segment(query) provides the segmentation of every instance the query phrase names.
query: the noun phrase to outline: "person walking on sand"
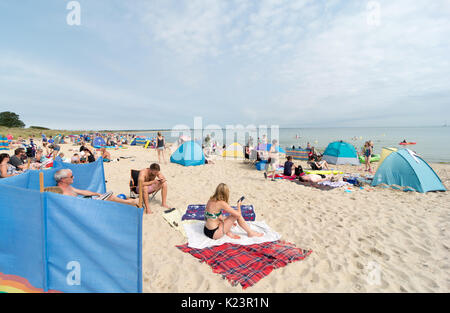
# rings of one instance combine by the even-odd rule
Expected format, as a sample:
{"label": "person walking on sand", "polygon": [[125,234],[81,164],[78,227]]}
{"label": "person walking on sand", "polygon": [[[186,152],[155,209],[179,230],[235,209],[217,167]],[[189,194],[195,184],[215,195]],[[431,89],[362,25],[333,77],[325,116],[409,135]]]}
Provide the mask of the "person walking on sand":
{"label": "person walking on sand", "polygon": [[[226,235],[234,239],[240,239],[240,236],[236,235],[231,232],[231,228],[235,225],[236,221],[241,228],[247,232],[248,237],[260,237],[264,234],[256,232],[251,229],[242,216],[241,211],[241,201],[238,201],[237,210],[233,209],[229,204],[229,196],[230,192],[228,186],[221,182],[216,188],[214,195],[212,195],[206,205],[205,216],[204,234],[208,237],[215,240],[219,239]],[[222,214],[222,210],[230,214],[230,216],[226,218],[221,217]]]}
{"label": "person walking on sand", "polygon": [[162,155],[164,162],[164,164],[167,164],[165,154],[165,140],[164,136],[162,136],[161,132],[158,132],[157,135],[157,147],[156,147],[158,155],[158,162],[161,163],[161,155]]}
{"label": "person walking on sand", "polygon": [[275,181],[275,177],[276,171],[279,165],[279,152],[278,154],[279,149],[277,144],[277,140],[274,139],[270,148],[269,153],[269,158],[264,175],[264,176],[266,180],[268,176],[268,172],[271,171],[272,175],[272,181]]}

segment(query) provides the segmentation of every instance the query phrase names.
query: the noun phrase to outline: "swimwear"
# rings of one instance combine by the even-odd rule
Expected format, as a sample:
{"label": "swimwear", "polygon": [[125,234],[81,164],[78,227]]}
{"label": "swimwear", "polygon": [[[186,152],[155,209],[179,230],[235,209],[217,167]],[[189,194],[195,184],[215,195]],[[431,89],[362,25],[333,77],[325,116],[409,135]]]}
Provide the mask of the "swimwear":
{"label": "swimwear", "polygon": [[164,148],[164,139],[161,139],[157,138],[157,148]]}
{"label": "swimwear", "polygon": [[208,237],[212,239],[213,239],[214,234],[215,232],[219,227],[219,226],[216,228],[212,230],[208,229],[205,225],[204,230],[204,234]]}
{"label": "swimwear", "polygon": [[205,210],[205,219],[209,218],[212,219],[217,219],[222,213],[223,212],[216,213],[218,214],[210,213],[209,212]]}

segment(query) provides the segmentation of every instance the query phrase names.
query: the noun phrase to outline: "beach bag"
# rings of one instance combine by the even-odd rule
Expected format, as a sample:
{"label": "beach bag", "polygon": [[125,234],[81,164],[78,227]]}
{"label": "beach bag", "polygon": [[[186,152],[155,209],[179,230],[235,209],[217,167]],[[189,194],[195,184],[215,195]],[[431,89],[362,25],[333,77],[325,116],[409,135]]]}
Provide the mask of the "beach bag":
{"label": "beach bag", "polygon": [[295,175],[298,176],[299,176],[301,172],[303,172],[302,166],[301,165],[297,165],[299,166],[295,168]]}

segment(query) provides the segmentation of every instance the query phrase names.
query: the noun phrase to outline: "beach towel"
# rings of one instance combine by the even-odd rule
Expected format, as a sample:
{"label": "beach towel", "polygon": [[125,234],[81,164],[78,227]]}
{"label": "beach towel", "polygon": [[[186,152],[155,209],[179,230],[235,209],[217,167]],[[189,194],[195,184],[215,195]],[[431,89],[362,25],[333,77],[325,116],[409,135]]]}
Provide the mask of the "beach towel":
{"label": "beach towel", "polygon": [[323,184],[321,185],[317,183],[306,182],[302,182],[302,181],[297,180],[294,182],[300,185],[311,187],[322,190],[326,190],[325,191],[336,189],[335,188],[330,186],[324,185]]}
{"label": "beach towel", "polygon": [[259,244],[247,245],[239,245],[229,243],[209,248],[201,249],[197,249],[189,248],[187,244],[183,245],[177,247],[182,251],[190,254],[211,266],[214,273],[221,274],[224,279],[226,278],[234,287],[239,284],[245,289],[254,285],[263,278],[271,273],[275,269],[283,267],[290,263],[304,259],[313,252],[310,250],[297,249],[294,244],[282,241],[277,241],[273,242],[267,242]]}
{"label": "beach towel", "polygon": [[245,245],[249,245],[279,240],[281,236],[270,228],[266,223],[262,221],[256,222],[247,222],[250,228],[254,231],[265,234],[261,237],[248,237],[246,232],[238,225],[231,228],[231,231],[242,238],[238,239],[234,239],[226,235],[217,240],[211,239],[204,234],[204,228],[205,222],[199,222],[188,224],[183,224],[184,229],[188,240],[188,247],[198,249],[202,249],[221,245],[227,243]]}
{"label": "beach towel", "polygon": [[[297,179],[297,176],[296,175],[288,176],[281,174],[275,174],[275,179],[285,179],[293,181],[293,180]],[[269,175],[268,178],[272,178],[273,176],[274,175]]]}
{"label": "beach towel", "polygon": [[333,181],[321,181],[323,182],[318,182],[319,185],[329,186],[333,188],[337,188],[345,186],[350,185],[350,183],[343,181],[331,182]]}
{"label": "beach towel", "polygon": [[[200,205],[189,205],[187,209],[185,214],[182,216],[182,220],[197,220],[204,221],[204,215],[206,207],[207,206],[202,204]],[[256,216],[253,205],[241,205],[241,213],[245,221],[255,221]],[[225,212],[223,212],[223,216],[225,217],[229,216],[229,214]],[[236,205],[231,208],[237,209]]]}

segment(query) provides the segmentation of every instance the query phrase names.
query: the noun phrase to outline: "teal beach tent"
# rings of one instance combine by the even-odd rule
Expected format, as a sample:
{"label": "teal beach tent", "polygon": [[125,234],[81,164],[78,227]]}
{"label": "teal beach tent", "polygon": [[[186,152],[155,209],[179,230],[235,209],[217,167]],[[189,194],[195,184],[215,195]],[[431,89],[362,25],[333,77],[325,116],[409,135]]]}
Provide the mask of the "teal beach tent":
{"label": "teal beach tent", "polygon": [[205,157],[202,148],[199,144],[194,141],[187,141],[182,144],[172,155],[170,159],[171,163],[176,163],[185,166],[194,166],[201,165],[205,164]]}
{"label": "teal beach tent", "polygon": [[434,171],[424,160],[409,149],[402,149],[390,154],[379,167],[373,179],[372,186],[376,186],[382,184],[390,185],[395,185],[407,188],[412,188],[418,192],[425,193],[431,191],[445,191],[446,189],[438,176]]}
{"label": "teal beach tent", "polygon": [[330,164],[344,164],[359,165],[359,161],[356,150],[351,144],[341,141],[337,141],[329,144],[326,149],[323,155],[323,159]]}

